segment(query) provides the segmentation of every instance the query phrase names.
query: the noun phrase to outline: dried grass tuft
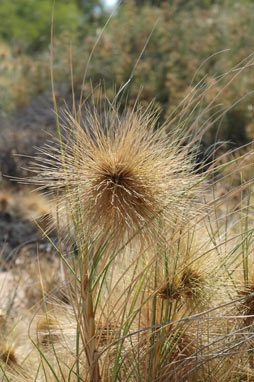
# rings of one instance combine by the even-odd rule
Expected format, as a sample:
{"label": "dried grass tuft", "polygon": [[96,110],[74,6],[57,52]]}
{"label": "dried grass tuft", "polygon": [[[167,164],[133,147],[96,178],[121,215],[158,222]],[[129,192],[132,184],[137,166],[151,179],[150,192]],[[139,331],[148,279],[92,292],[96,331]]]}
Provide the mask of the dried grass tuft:
{"label": "dried grass tuft", "polygon": [[114,237],[114,247],[133,237],[139,238],[139,242],[153,244],[163,239],[162,231],[178,224],[177,219],[193,213],[197,208],[190,209],[191,203],[198,193],[196,188],[193,193],[194,186],[200,184],[200,176],[194,171],[193,158],[189,145],[184,146],[180,138],[175,135],[165,135],[165,128],[156,130],[158,117],[152,109],[145,111],[140,109],[133,111],[126,110],[120,119],[118,112],[108,106],[100,108],[96,106],[85,109],[84,118],[80,123],[67,112],[64,116],[68,123],[64,128],[64,137],[59,147],[48,147],[41,151],[43,155],[38,159],[38,165],[33,169],[37,175],[30,181],[44,188],[56,190],[65,190],[63,197],[59,196],[59,221],[61,225],[66,218],[64,211],[72,211],[68,216],[74,226],[82,227],[82,233],[93,240],[101,235],[108,240]]}

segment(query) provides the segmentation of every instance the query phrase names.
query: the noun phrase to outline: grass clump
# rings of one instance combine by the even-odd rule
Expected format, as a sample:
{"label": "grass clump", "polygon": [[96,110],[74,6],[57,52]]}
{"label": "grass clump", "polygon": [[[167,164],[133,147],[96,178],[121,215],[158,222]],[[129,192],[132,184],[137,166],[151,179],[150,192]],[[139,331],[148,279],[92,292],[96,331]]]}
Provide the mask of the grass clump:
{"label": "grass clump", "polygon": [[[41,188],[55,192],[57,209],[56,217],[60,238],[63,232],[71,232],[70,238],[77,248],[71,257],[67,257],[60,251],[69,287],[69,296],[77,322],[77,329],[86,359],[87,377],[89,381],[116,380],[126,374],[122,367],[126,351],[132,357],[139,348],[133,349],[130,334],[145,318],[145,312],[157,297],[146,293],[150,278],[155,279],[157,264],[167,257],[168,249],[167,236],[175,232],[197,214],[197,194],[200,190],[201,177],[194,168],[195,150],[183,142],[188,135],[187,131],[179,137],[177,130],[169,135],[166,134],[168,124],[156,130],[157,117],[152,107],[144,111],[139,106],[134,110],[128,110],[120,116],[116,107],[110,104],[99,109],[100,105],[94,104],[86,107],[79,120],[69,113],[65,113],[63,132],[57,146],[48,146],[42,151],[33,170],[38,174],[30,180]],[[182,277],[186,295],[195,294],[193,281],[187,270]],[[152,353],[139,364],[151,368],[151,377],[155,377],[156,373],[151,363]],[[153,325],[161,322],[155,308],[154,313],[157,318],[150,316],[146,325]],[[145,339],[146,347],[157,335],[149,333],[150,340]],[[117,331],[113,330],[116,322],[120,322]],[[168,311],[164,319],[169,320],[171,315]],[[138,372],[135,367],[132,378]],[[126,362],[131,362],[128,356]]]}
{"label": "grass clump", "polygon": [[[207,182],[215,170],[198,171],[196,166],[197,142],[200,137],[191,135],[194,126],[179,125],[168,134],[170,124],[157,127],[157,116],[152,107],[145,110],[139,106],[120,114],[115,104],[107,101],[98,104],[91,99],[79,114],[64,112],[60,115],[59,140],[41,149],[37,162],[32,169],[36,174],[30,181],[55,197],[55,222],[58,232],[60,245],[59,252],[62,262],[75,329],[57,336],[51,328],[51,318],[45,319],[49,324],[49,331],[36,345],[41,355],[55,372],[55,362],[59,363],[59,372],[68,374],[73,380],[96,381],[187,381],[226,380],[225,366],[230,353],[229,342],[237,354],[243,352],[248,355],[248,341],[237,341],[236,330],[243,336],[242,326],[235,326],[239,312],[232,312],[239,294],[232,281],[232,274],[240,267],[242,245],[236,242],[239,235],[229,239],[235,244],[227,248],[229,229],[223,230],[223,220],[218,211],[231,195],[214,198],[206,203],[203,195],[209,194]],[[73,343],[72,356],[67,363],[63,360],[70,351],[68,346],[59,351],[59,343]],[[221,319],[216,317],[225,316],[223,325],[216,327]],[[69,255],[63,249],[62,242],[67,243]],[[226,164],[220,166],[214,162],[216,172]],[[228,283],[230,287],[227,292],[224,286]],[[246,230],[242,230],[243,242]],[[243,184],[238,191],[245,190]]]}
{"label": "grass clump", "polygon": [[[157,110],[151,103],[146,108],[136,100],[131,108],[127,106],[123,109],[119,101],[124,85],[111,102],[97,87],[82,104],[82,93],[77,111],[73,94],[73,112],[65,111],[58,113],[53,86],[58,138],[40,149],[32,170],[35,174],[28,181],[54,198],[55,213],[47,213],[58,234],[58,245],[48,236],[52,246],[59,256],[61,263],[55,268],[64,293],[58,294],[54,274],[39,264],[38,271],[31,265],[29,279],[37,279],[34,285],[41,286],[39,309],[25,313],[22,325],[27,324],[30,340],[29,345],[12,338],[16,366],[11,371],[8,364],[1,367],[3,380],[17,381],[136,382],[196,381],[227,382],[250,380],[253,374],[252,341],[253,283],[249,265],[253,246],[251,218],[252,184],[251,175],[246,171],[247,183],[236,182],[235,188],[221,192],[218,188],[228,179],[234,179],[234,165],[241,163],[240,173],[251,167],[249,152],[227,164],[223,155],[220,161],[211,160],[208,166],[198,163],[198,146],[204,133],[225,114],[226,110],[217,110],[213,104],[223,92],[220,88],[207,107],[193,120],[209,91],[214,90],[213,83],[207,87],[201,80],[201,89],[195,87],[183,101],[171,120],[160,126]],[[252,65],[252,55],[229,72],[229,84],[243,72],[244,66]],[[39,292],[33,285],[27,293],[33,300]],[[6,201],[3,197],[2,208],[6,210]],[[234,212],[229,209],[234,198]],[[224,76],[218,78],[217,85]],[[52,86],[54,81],[52,68]],[[229,167],[229,173],[223,171]]]}
{"label": "grass clump", "polygon": [[[252,347],[250,326],[253,321],[246,321],[246,305],[250,305],[249,294],[234,281],[242,266],[245,279],[248,271],[247,258],[252,245],[248,216],[251,198],[251,180],[227,192],[220,193],[220,173],[232,180],[232,171],[225,173],[225,156],[219,161],[212,160],[208,167],[197,163],[199,143],[203,133],[213,122],[203,111],[193,124],[189,118],[210,89],[202,88],[184,100],[178,116],[160,126],[157,110],[152,104],[145,108],[138,103],[122,112],[117,100],[118,94],[111,103],[98,88],[76,111],[73,96],[73,113],[65,110],[57,114],[58,138],[40,149],[32,170],[35,174],[28,181],[54,198],[55,211],[52,224],[58,233],[59,248],[50,241],[60,256],[61,264],[57,271],[61,275],[68,297],[63,298],[54,291],[50,292],[43,284],[43,278],[49,288],[57,288],[51,273],[40,266],[41,306],[39,322],[36,314],[30,327],[30,338],[38,353],[32,361],[35,379],[39,376],[44,381],[85,381],[90,382],[145,381],[236,381],[243,365],[249,365],[244,374],[249,379],[252,360],[250,351]],[[232,157],[230,165],[245,163],[244,158],[250,157],[248,152],[238,160]],[[32,358],[26,350],[27,359],[23,360],[23,375]],[[236,194],[238,199],[234,212],[227,209]],[[240,65],[234,75],[236,79],[243,69]],[[221,118],[223,112],[213,117]],[[229,368],[229,359],[234,361]]]}

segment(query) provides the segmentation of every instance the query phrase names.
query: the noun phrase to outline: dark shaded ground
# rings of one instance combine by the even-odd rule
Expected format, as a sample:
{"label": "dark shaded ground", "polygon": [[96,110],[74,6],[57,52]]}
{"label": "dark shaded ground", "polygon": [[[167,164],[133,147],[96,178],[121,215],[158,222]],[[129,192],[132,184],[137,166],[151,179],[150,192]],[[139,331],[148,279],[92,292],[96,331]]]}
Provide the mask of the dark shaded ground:
{"label": "dark shaded ground", "polygon": [[[37,200],[27,189],[27,193],[19,193],[10,187],[3,190],[0,194],[0,253],[1,257],[0,266],[0,271],[6,270],[14,265],[16,261],[20,256],[30,257],[36,255],[38,252],[47,254],[56,252],[54,245],[57,246],[57,234],[53,231],[47,233],[54,244],[53,246],[43,232],[48,229],[47,228],[51,218],[49,212],[48,214],[44,214],[42,202],[39,197]],[[30,198],[32,198],[30,204],[29,204]],[[21,208],[20,204],[24,204]],[[29,212],[29,205],[31,210]]]}
{"label": "dark shaded ground", "polygon": [[[15,191],[24,187],[12,179],[12,177],[25,178],[29,176],[29,167],[33,157],[36,153],[36,147],[42,146],[50,139],[50,135],[55,135],[56,128],[54,112],[50,93],[36,98],[29,107],[18,110],[13,116],[2,116],[0,119],[0,163],[1,177],[0,190],[4,188],[14,193],[13,197],[15,200]],[[5,263],[11,264],[17,257],[22,252],[29,256],[37,253],[38,249],[43,252],[51,251],[52,247],[47,238],[44,238],[39,228],[31,221],[18,215],[8,204],[0,201],[0,253],[2,256],[2,271],[5,267]],[[57,241],[53,234],[52,239]]]}
{"label": "dark shaded ground", "polygon": [[53,250],[53,249],[47,238],[43,238],[42,234],[35,224],[24,219],[20,219],[20,218],[7,211],[0,211],[0,252],[2,256],[2,265],[1,270],[6,270],[7,265],[11,265],[17,258],[17,257],[21,252],[26,254],[28,256],[36,254],[39,249],[42,252],[48,252]]}
{"label": "dark shaded ground", "polygon": [[[50,134],[55,134],[55,116],[53,110],[53,106],[50,100],[50,94],[44,94],[33,101],[29,107],[17,111],[13,116],[3,117],[0,120],[0,165],[2,176],[2,180],[4,183],[12,181],[7,177],[25,177],[29,175],[28,167],[32,157],[36,154],[36,147],[42,146],[46,141],[50,139]],[[17,182],[14,187],[18,187]]]}

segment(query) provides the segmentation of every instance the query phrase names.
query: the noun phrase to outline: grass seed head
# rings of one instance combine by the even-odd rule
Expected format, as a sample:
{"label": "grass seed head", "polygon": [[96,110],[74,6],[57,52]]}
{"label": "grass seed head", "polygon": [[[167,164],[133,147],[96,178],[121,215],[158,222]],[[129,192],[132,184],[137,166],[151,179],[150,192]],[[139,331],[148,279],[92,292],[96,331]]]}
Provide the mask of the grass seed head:
{"label": "grass seed head", "polygon": [[170,300],[178,300],[183,299],[189,302],[195,303],[199,303],[204,299],[203,292],[203,288],[205,284],[205,281],[202,273],[198,273],[196,269],[187,268],[178,275],[175,276],[171,282],[167,281],[158,291],[158,296],[163,299]]}
{"label": "grass seed head", "polygon": [[58,327],[57,328],[58,323],[53,319],[49,317],[43,317],[38,321],[36,331],[37,329],[38,343],[43,346],[48,346],[58,341],[60,337],[56,334]]}
{"label": "grass seed head", "polygon": [[134,236],[139,238],[141,242],[152,243],[157,242],[164,227],[168,228],[175,224],[180,215],[185,216],[190,213],[190,206],[193,199],[195,185],[200,183],[199,177],[193,170],[193,156],[177,137],[178,133],[169,137],[162,129],[156,129],[158,116],[152,111],[125,111],[120,118],[118,113],[108,107],[101,112],[96,108],[86,108],[84,120],[79,123],[69,114],[65,112],[65,118],[68,122],[65,128],[65,136],[60,148],[46,148],[43,152],[40,165],[35,168],[37,175],[32,181],[48,188],[66,191],[61,199],[59,208],[60,224],[64,219],[64,211],[70,211],[75,227],[81,227],[82,231],[93,239],[102,233],[104,237],[114,237],[117,241],[128,240]]}
{"label": "grass seed head", "polygon": [[17,364],[17,360],[14,352],[12,348],[11,350],[8,346],[4,345],[5,346],[1,346],[0,351],[0,359],[7,365],[12,366]]}

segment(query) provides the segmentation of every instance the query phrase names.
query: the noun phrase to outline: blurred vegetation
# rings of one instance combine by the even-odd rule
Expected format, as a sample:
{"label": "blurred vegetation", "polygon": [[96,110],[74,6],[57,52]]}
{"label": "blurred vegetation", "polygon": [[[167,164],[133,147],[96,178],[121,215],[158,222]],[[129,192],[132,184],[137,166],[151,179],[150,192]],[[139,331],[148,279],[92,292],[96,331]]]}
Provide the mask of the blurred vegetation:
{"label": "blurred vegetation", "polygon": [[[229,71],[252,53],[254,42],[254,1],[217,0],[199,0],[188,2],[182,0],[168,1],[133,1],[129,0],[118,7],[109,25],[103,33],[93,55],[87,74],[86,82],[83,89],[85,96],[90,90],[90,81],[95,89],[98,84],[104,85],[108,98],[112,99],[118,89],[134,75],[126,88],[128,95],[122,99],[123,104],[128,100],[128,105],[133,105],[138,96],[145,106],[154,98],[161,111],[162,120],[166,119],[186,96],[201,82],[203,88],[211,86],[211,91],[207,92],[198,110],[193,113],[192,118],[196,117],[233,77],[233,73],[227,75],[224,80],[217,82],[216,78]],[[11,2],[3,0],[0,5],[0,34],[4,42],[0,48],[1,61],[0,66],[0,92],[2,107],[9,110],[26,105],[36,96],[50,89],[49,54],[51,0],[18,0]],[[80,0],[72,1],[56,0],[54,28],[55,32],[55,49],[54,66],[56,90],[59,97],[67,97],[71,92],[70,63],[72,59],[74,71],[74,85],[77,95],[81,87],[83,75],[89,55],[108,16],[101,2]],[[254,138],[253,105],[253,96],[244,97],[254,88],[253,67],[249,67],[217,97],[216,103],[220,104],[221,110],[228,108],[243,97],[243,100],[228,112],[206,135],[206,145],[210,145],[216,140],[228,140],[234,145],[241,145]],[[154,26],[154,30],[143,54],[136,67],[137,60]],[[205,118],[210,118],[214,111],[213,109]],[[26,48],[18,50],[18,45]],[[30,54],[36,50],[36,55]]]}
{"label": "blurred vegetation", "polygon": [[[1,0],[0,5],[0,38],[19,49],[32,53],[47,47],[50,41],[52,7],[53,3],[52,0]],[[55,2],[54,23],[54,32],[56,36],[63,32],[73,34],[85,29],[87,23],[92,21],[95,15],[101,15],[103,11],[101,2],[98,0],[75,0],[71,1],[65,0],[58,0]]]}

